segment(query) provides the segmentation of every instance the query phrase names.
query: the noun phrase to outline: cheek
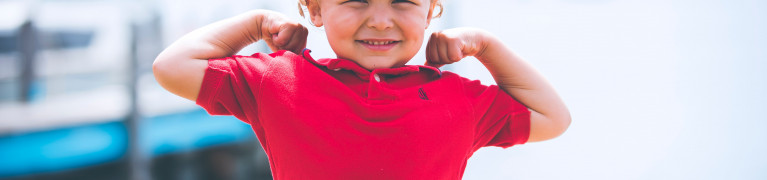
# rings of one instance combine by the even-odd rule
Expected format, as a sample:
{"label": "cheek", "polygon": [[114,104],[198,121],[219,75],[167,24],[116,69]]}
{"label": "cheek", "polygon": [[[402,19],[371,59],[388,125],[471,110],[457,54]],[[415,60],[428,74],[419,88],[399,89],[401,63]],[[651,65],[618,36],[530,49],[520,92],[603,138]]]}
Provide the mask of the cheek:
{"label": "cheek", "polygon": [[401,26],[403,30],[403,33],[411,39],[422,41],[427,25],[426,14],[427,13],[416,10],[410,10],[408,11],[404,11],[399,13],[406,14],[406,16],[400,16],[399,22],[401,22]]}
{"label": "cheek", "polygon": [[405,8],[398,10],[397,14],[398,13],[404,16],[400,16],[400,20],[407,23],[407,24],[413,28],[415,28],[426,29],[428,10],[427,8]]}
{"label": "cheek", "polygon": [[329,19],[325,21],[325,31],[328,38],[331,42],[341,40],[348,40],[353,38],[355,31],[358,26],[354,17],[348,15],[341,14],[332,16],[333,18]]}
{"label": "cheek", "polygon": [[354,16],[355,12],[347,9],[339,8],[331,12],[327,13],[326,17],[330,17],[326,19],[325,18],[327,24],[325,25],[331,25],[334,30],[350,31],[347,29],[353,29],[352,25],[356,24],[359,20],[358,16]]}
{"label": "cheek", "polygon": [[417,51],[421,46],[423,42],[425,34],[425,26],[426,22],[424,20],[420,19],[413,18],[409,18],[406,20],[402,22],[407,22],[403,24],[405,28],[403,28],[403,34],[409,39],[413,40],[411,45],[416,46],[415,51]]}

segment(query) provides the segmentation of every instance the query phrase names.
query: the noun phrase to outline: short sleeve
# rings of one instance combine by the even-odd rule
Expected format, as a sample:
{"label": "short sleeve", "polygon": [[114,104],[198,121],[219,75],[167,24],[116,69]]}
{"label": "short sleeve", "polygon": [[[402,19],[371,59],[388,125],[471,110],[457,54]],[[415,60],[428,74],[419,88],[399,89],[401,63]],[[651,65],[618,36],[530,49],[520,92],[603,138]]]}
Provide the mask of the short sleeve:
{"label": "short sleeve", "polygon": [[495,85],[486,86],[476,80],[472,81],[467,79],[463,79],[464,87],[470,102],[474,108],[474,119],[477,120],[475,129],[474,150],[487,146],[495,146],[505,148],[520,144],[526,143],[528,139],[530,130],[530,111],[522,104]]}
{"label": "short sleeve", "polygon": [[273,57],[266,54],[257,53],[251,56],[241,56],[237,55],[219,59],[212,59],[208,60],[208,64],[196,103],[207,111],[210,115],[232,115],[240,120],[249,124],[254,127],[261,127],[258,118],[258,104],[256,98],[259,92],[260,85],[262,79],[269,69],[269,65]]}

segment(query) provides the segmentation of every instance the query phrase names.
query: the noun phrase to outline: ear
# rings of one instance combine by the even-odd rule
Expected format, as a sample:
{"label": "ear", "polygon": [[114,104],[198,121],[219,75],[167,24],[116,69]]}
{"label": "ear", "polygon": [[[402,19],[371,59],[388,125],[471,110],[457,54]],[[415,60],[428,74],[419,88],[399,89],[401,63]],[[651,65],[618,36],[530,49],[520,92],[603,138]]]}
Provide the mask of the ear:
{"label": "ear", "polygon": [[306,0],[306,3],[307,9],[309,13],[310,19],[313,25],[317,27],[319,27],[323,26],[322,15],[321,17],[319,2],[314,0]]}
{"label": "ear", "polygon": [[427,29],[428,28],[433,17],[433,11],[436,5],[436,1],[434,0],[430,0],[430,5],[429,10],[427,16],[427,20],[426,27],[423,28]]}

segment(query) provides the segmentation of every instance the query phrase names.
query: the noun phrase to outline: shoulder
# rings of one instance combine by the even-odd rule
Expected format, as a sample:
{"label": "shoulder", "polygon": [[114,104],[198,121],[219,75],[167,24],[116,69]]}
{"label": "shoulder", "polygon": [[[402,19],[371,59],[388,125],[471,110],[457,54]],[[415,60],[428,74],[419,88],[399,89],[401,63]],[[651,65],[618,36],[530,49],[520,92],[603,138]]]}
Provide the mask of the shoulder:
{"label": "shoulder", "polygon": [[262,52],[255,53],[249,56],[245,56],[237,55],[231,57],[238,59],[267,61],[268,62],[274,61],[279,62],[290,63],[294,63],[303,61],[307,60],[302,55],[296,54],[292,52],[284,50],[274,52],[270,53],[260,53]]}
{"label": "shoulder", "polygon": [[246,73],[249,72],[265,72],[275,70],[280,70],[287,67],[293,67],[306,61],[304,57],[289,51],[282,50],[271,53],[263,53],[259,52],[251,55],[235,55],[227,57],[214,59],[209,59],[209,68],[224,71],[232,71],[236,72],[241,71]]}
{"label": "shoulder", "polygon": [[293,52],[285,50],[282,50],[267,54],[265,53],[257,53],[252,55],[252,57],[269,61],[272,68],[279,68],[277,70],[284,70],[293,71],[297,68],[305,66],[308,67],[320,67],[325,65],[319,61],[310,56],[311,50],[305,49],[297,54]]}
{"label": "shoulder", "polygon": [[497,85],[491,84],[486,84],[479,80],[467,78],[453,72],[447,71],[443,71],[442,76],[444,80],[453,84],[462,92],[465,97],[473,98],[494,97],[499,94],[505,94]]}
{"label": "shoulder", "polygon": [[449,71],[442,71],[440,79],[462,87],[471,89],[476,88],[487,88],[491,86],[492,85],[484,85],[480,80],[472,79],[467,78],[453,72]]}

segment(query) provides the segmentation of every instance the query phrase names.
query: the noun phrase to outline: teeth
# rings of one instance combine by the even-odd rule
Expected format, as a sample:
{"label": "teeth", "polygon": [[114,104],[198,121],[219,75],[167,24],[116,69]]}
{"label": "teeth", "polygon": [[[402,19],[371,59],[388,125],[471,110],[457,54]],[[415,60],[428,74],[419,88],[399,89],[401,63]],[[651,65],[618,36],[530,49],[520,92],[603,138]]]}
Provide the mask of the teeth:
{"label": "teeth", "polygon": [[367,44],[378,45],[384,45],[393,43],[396,41],[362,41]]}

